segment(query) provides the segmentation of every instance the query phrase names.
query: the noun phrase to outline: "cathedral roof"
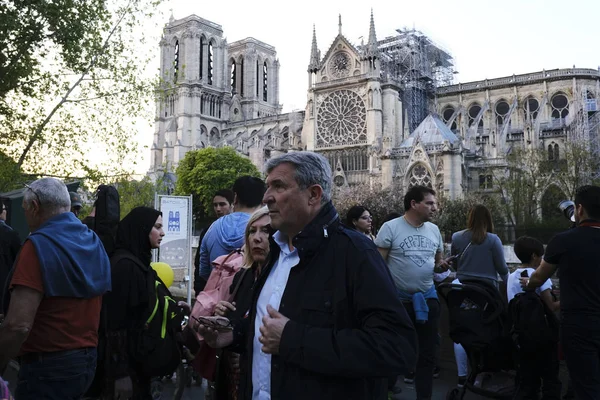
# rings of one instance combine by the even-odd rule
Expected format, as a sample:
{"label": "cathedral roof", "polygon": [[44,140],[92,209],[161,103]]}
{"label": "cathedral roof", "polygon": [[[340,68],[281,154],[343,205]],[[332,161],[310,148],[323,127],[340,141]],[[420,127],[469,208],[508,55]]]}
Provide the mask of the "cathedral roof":
{"label": "cathedral roof", "polygon": [[405,141],[403,141],[400,147],[411,147],[417,143],[422,143],[423,145],[436,144],[441,144],[447,141],[451,144],[458,142],[459,138],[451,131],[439,117],[429,114],[425,119]]}

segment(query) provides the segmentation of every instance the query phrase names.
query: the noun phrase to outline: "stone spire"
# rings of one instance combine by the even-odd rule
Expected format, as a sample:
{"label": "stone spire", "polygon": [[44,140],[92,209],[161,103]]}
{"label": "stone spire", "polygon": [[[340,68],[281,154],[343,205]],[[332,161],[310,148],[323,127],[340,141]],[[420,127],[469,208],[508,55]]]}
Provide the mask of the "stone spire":
{"label": "stone spire", "polygon": [[379,53],[377,42],[373,12],[371,8],[370,25],[368,42],[365,49],[365,58],[374,58],[378,57]]}
{"label": "stone spire", "polygon": [[315,72],[319,69],[320,57],[319,51],[317,46],[316,31],[315,25],[313,23],[313,33],[311,51],[310,62],[308,67],[308,71],[311,72]]}
{"label": "stone spire", "polygon": [[342,35],[342,23],[341,12],[339,15],[338,30],[338,34],[341,35]]}

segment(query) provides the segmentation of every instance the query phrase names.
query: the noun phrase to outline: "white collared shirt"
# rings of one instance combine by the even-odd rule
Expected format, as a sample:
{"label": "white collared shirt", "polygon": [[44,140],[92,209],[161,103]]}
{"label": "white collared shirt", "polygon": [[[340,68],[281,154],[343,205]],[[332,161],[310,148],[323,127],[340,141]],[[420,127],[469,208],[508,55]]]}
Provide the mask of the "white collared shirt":
{"label": "white collared shirt", "polygon": [[262,325],[262,319],[267,314],[267,304],[270,304],[274,309],[279,309],[282,297],[285,290],[291,269],[299,263],[299,257],[297,249],[290,251],[287,237],[278,231],[274,234],[273,238],[281,250],[278,260],[272,268],[262,289],[257,302],[256,317],[254,323],[254,331],[252,368],[253,400],[271,400],[271,354],[266,354],[261,350],[262,345],[258,340],[261,335],[259,330]]}

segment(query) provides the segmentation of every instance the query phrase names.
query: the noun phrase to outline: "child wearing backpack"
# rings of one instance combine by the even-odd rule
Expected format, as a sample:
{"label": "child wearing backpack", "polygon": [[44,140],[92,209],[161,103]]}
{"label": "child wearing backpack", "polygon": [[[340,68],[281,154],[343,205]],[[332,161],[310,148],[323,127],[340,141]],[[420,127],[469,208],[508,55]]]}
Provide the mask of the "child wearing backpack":
{"label": "child wearing backpack", "polygon": [[521,286],[520,278],[530,276],[540,264],[544,253],[543,243],[533,237],[521,236],[514,242],[514,252],[522,263],[509,277],[507,285],[507,297],[509,304],[509,311],[512,321],[512,330],[518,349],[519,368],[517,376],[515,399],[535,399],[539,398],[538,394],[541,390],[543,400],[560,399],[561,391],[561,383],[559,379],[558,336],[558,321],[554,313],[560,309],[560,303],[555,301],[551,292],[552,284],[550,279],[534,291],[524,292]]}

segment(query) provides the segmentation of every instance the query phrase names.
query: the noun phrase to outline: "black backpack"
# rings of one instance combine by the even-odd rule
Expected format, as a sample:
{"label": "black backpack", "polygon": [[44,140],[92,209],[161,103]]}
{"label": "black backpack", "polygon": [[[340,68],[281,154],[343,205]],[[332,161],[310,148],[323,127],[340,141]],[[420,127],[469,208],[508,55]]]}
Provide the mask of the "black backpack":
{"label": "black backpack", "polygon": [[158,377],[172,374],[180,363],[182,358],[180,345],[177,339],[178,334],[181,330],[181,324],[184,317],[183,310],[177,306],[177,301],[173,299],[170,292],[152,268],[145,267],[136,259],[127,254],[117,252],[111,261],[113,265],[124,258],[134,261],[147,275],[148,291],[151,295],[148,308],[145,312],[142,320],[145,321],[138,331],[130,337],[129,344],[130,356],[134,359],[141,375],[148,377]]}
{"label": "black backpack", "polygon": [[547,307],[538,294],[534,291],[528,291],[518,294],[510,301],[509,310],[512,326],[512,336],[518,346],[523,349],[531,350],[535,350],[549,346],[558,342],[559,338],[559,324],[558,319],[554,313]]}
{"label": "black backpack", "polygon": [[105,185],[101,185],[97,188],[95,205],[96,209],[92,230],[98,235],[103,244],[108,255],[111,256],[115,249],[115,243],[117,230],[120,219],[120,199],[118,191],[114,186]]}

